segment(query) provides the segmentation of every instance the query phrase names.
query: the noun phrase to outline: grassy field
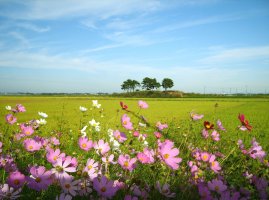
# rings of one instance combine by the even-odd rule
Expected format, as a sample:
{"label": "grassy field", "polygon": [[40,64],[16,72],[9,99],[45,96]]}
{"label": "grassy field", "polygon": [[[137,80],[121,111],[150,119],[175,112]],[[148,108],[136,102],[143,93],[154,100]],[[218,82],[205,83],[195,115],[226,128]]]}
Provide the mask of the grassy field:
{"label": "grassy field", "polygon": [[[126,113],[130,116],[134,126],[139,132],[148,135],[147,139],[150,148],[156,148],[156,139],[153,132],[158,130],[155,125],[158,121],[168,124],[168,128],[162,131],[162,140],[167,139],[171,140],[180,151],[179,155],[183,160],[178,171],[174,172],[161,162],[153,164],[149,167],[140,164],[132,173],[125,172],[120,179],[129,187],[127,193],[131,192],[130,185],[136,184],[142,187],[149,185],[152,189],[157,181],[170,184],[172,189],[177,193],[177,199],[199,199],[197,188],[189,182],[193,174],[189,172],[188,162],[193,159],[191,155],[195,148],[212,153],[219,152],[225,156],[218,158],[223,170],[220,174],[225,178],[229,187],[238,189],[241,185],[254,192],[243,179],[241,174],[247,170],[267,179],[269,175],[268,167],[264,168],[257,160],[250,160],[242,154],[236,143],[241,138],[248,149],[252,139],[255,137],[265,152],[269,152],[269,99],[263,98],[213,98],[145,99],[141,99],[149,104],[149,109],[138,109],[138,99],[95,97],[48,97],[6,96],[0,98],[0,130],[1,136],[0,140],[4,145],[4,150],[10,153],[22,151],[26,154],[16,156],[17,164],[20,169],[27,174],[25,170],[30,163],[44,166],[48,169],[52,168],[51,164],[45,161],[46,151],[38,151],[37,155],[24,151],[21,142],[12,142],[13,135],[19,132],[18,127],[7,125],[4,118],[8,112],[4,107],[8,105],[13,107],[17,104],[23,104],[27,111],[23,113],[18,113],[18,123],[40,118],[38,111],[48,113],[47,124],[34,133],[44,138],[55,136],[60,140],[60,149],[68,155],[73,155],[80,161],[79,166],[84,164],[89,157],[99,161],[101,157],[92,151],[85,153],[78,147],[78,140],[81,135],[80,131],[84,125],[89,125],[90,120],[94,119],[100,123],[101,132],[90,131],[86,134],[94,141],[102,139],[109,142],[108,129],[124,131],[127,135],[128,139],[121,148],[122,152],[132,154],[133,151],[141,152],[144,148],[140,141],[136,141],[132,136],[133,131],[128,131],[123,128],[121,122],[122,115]],[[208,121],[215,124],[219,118],[227,131],[220,131],[220,141],[216,142],[210,139],[205,139],[201,136],[201,132],[204,127],[203,122]],[[56,194],[60,194],[61,190],[58,186],[38,194],[24,187],[22,199],[26,199],[36,194],[41,199],[55,199]],[[237,129],[240,124],[238,113],[244,114],[253,127],[252,131],[244,132]],[[217,176],[202,163],[198,176],[202,176],[205,181],[209,181]],[[104,174],[112,180],[118,179],[117,171],[122,171],[120,167],[114,165]],[[190,117],[191,110],[204,115],[202,120],[193,122]],[[140,117],[134,117],[143,115],[150,125],[144,128],[137,126],[138,122],[143,122]],[[119,101],[125,102],[131,112],[127,112],[121,109]],[[92,108],[92,100],[98,100],[101,105],[101,109]],[[115,198],[122,200],[126,192],[120,190]],[[162,199],[157,192],[151,192],[151,199]],[[2,184],[7,179],[7,174],[2,169]],[[79,105],[88,108],[87,112],[83,113],[79,110]],[[252,198],[258,199],[258,193],[253,193]],[[219,194],[213,192],[213,196],[219,198]],[[120,156],[116,152],[112,152],[116,157]],[[76,178],[82,178],[77,173]],[[73,199],[82,199],[78,196]]]}

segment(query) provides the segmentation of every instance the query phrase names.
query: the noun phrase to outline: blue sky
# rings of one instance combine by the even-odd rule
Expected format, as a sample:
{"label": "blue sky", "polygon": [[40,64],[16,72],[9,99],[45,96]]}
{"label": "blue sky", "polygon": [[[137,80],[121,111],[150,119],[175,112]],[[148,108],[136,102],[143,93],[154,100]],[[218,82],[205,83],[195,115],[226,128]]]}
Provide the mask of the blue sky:
{"label": "blue sky", "polygon": [[140,81],[145,77],[157,78],[160,83],[163,78],[169,77],[175,81],[173,89],[189,92],[225,93],[234,92],[269,92],[269,0],[173,0],[168,1],[146,0],[108,0],[104,1],[72,0],[59,1],[51,0],[44,1],[32,0],[23,1],[19,0],[0,0],[0,92],[119,92],[121,83],[128,78]]}

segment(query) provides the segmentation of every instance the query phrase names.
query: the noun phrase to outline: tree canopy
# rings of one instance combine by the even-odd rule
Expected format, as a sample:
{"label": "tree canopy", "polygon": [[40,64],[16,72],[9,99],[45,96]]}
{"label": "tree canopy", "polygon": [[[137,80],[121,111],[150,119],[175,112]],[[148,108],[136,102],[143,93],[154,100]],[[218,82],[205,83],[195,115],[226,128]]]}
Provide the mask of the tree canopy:
{"label": "tree canopy", "polygon": [[162,82],[162,86],[165,90],[166,92],[167,88],[172,88],[174,85],[173,80],[169,78],[164,78]]}

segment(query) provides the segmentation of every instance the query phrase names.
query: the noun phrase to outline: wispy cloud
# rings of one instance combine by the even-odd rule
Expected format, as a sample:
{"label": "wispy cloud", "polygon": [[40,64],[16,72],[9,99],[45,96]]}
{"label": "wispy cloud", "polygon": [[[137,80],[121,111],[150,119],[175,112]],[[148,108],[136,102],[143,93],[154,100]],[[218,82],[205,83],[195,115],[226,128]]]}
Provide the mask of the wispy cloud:
{"label": "wispy cloud", "polygon": [[25,38],[21,33],[17,32],[13,31],[15,32],[10,32],[9,35],[10,35],[21,43],[22,46],[27,47],[28,47],[30,43],[29,42],[27,38],[26,40],[26,36]]}
{"label": "wispy cloud", "polygon": [[45,32],[50,31],[50,27],[46,26],[48,27],[40,27],[30,23],[20,23],[16,24],[17,26],[25,29],[41,33]]}
{"label": "wispy cloud", "polygon": [[149,12],[158,8],[160,4],[157,0],[149,0],[145,1],[141,0],[133,0],[125,1],[119,0],[97,1],[92,1],[84,0],[78,1],[74,0],[56,1],[40,1],[30,0],[28,1],[1,1],[2,7],[9,3],[19,4],[24,9],[17,10],[13,12],[2,12],[0,15],[9,17],[15,19],[38,20],[47,20],[63,18],[72,18],[80,16],[96,16],[103,19],[122,14],[128,14],[140,12]]}
{"label": "wispy cloud", "polygon": [[231,49],[227,49],[216,52],[214,55],[211,55],[200,60],[200,62],[207,64],[222,63],[232,62],[237,61],[241,61],[244,63],[254,59],[261,59],[268,60],[269,58],[269,46],[260,46],[256,47],[236,48]]}

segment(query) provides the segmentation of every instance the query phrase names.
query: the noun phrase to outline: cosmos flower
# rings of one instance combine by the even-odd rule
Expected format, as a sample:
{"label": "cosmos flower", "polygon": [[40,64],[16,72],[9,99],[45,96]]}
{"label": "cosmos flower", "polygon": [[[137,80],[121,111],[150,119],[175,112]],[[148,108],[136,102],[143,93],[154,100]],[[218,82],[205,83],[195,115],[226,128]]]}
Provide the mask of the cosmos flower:
{"label": "cosmos flower", "polygon": [[5,108],[6,110],[10,111],[12,109],[11,106],[7,105]]}
{"label": "cosmos flower", "polygon": [[244,114],[239,114],[238,117],[239,121],[240,119],[241,125],[240,127],[239,125],[239,129],[243,131],[247,131],[245,130],[251,131],[252,129],[252,127],[249,123],[247,119],[246,121]]}
{"label": "cosmos flower", "polygon": [[44,118],[47,118],[48,116],[46,113],[42,112],[38,112],[38,114]]}
{"label": "cosmos flower", "polygon": [[28,183],[28,187],[37,191],[46,190],[48,187],[52,182],[52,180],[51,175],[52,175],[51,171],[46,171],[46,168],[43,166],[34,166],[30,168],[30,173],[32,174],[28,177],[26,177]]}
{"label": "cosmos flower", "polygon": [[20,196],[20,192],[23,190],[20,188],[16,190],[12,187],[11,187],[7,184],[3,184],[5,185],[1,186],[0,191],[0,198],[3,199],[1,198],[5,199],[9,199],[13,200],[14,199],[18,199]]}
{"label": "cosmos flower", "polygon": [[20,104],[17,104],[15,108],[11,110],[16,113],[17,112],[26,112],[26,110],[24,106]]}
{"label": "cosmos flower", "polygon": [[214,124],[209,123],[211,122],[205,121],[204,122],[204,126],[206,130],[209,130],[214,128]]}
{"label": "cosmos flower", "polygon": [[196,121],[201,119],[205,116],[202,114],[197,114],[192,111],[191,113],[190,111],[190,116],[193,121]]}
{"label": "cosmos flower", "polygon": [[17,119],[16,117],[11,114],[7,114],[5,117],[7,123],[12,124],[16,123]]}
{"label": "cosmos flower", "polygon": [[116,132],[115,130],[113,134],[114,136],[117,140],[118,142],[122,143],[127,140],[127,138],[125,134],[126,133],[121,132],[118,130],[116,130]]}
{"label": "cosmos flower", "polygon": [[127,170],[131,171],[136,167],[135,163],[137,159],[135,158],[129,158],[131,157],[127,154],[123,155],[120,155],[118,159],[118,163],[120,164],[123,169],[127,169]]}
{"label": "cosmos flower", "polygon": [[98,142],[94,142],[93,146],[96,150],[98,154],[100,153],[102,155],[106,154],[110,149],[110,147],[108,143],[106,142],[103,141],[105,140],[99,140]]}
{"label": "cosmos flower", "polygon": [[217,125],[219,130],[225,131],[227,130],[223,127],[222,123],[218,118],[217,123]]}
{"label": "cosmos flower", "polygon": [[159,192],[163,195],[168,198],[173,198],[177,195],[176,194],[171,192],[170,189],[170,185],[166,183],[162,186],[161,185],[159,182],[160,181],[157,181],[156,186]]}
{"label": "cosmos flower", "polygon": [[122,102],[120,102],[120,105],[122,109],[127,111],[128,107],[127,105],[126,105]]}
{"label": "cosmos flower", "polygon": [[32,126],[24,126],[22,129],[22,134],[26,135],[24,136],[29,136],[33,134],[34,132],[34,130]]}
{"label": "cosmos flower", "polygon": [[212,139],[215,141],[219,141],[221,139],[219,137],[221,136],[219,134],[215,129],[211,134]]}
{"label": "cosmos flower", "polygon": [[92,106],[96,108],[100,108],[101,106],[102,105],[98,103],[98,100],[92,100]]}
{"label": "cosmos flower", "polygon": [[85,151],[89,151],[93,146],[93,144],[92,140],[88,140],[88,138],[86,137],[81,137],[80,136],[79,141],[78,143],[80,148]]}
{"label": "cosmos flower", "polygon": [[11,172],[9,175],[8,179],[7,180],[8,185],[14,188],[15,189],[22,187],[26,180],[25,175],[18,171],[14,171],[16,172]]}
{"label": "cosmos flower", "polygon": [[88,109],[82,106],[79,107],[79,108],[81,112],[86,112]]}
{"label": "cosmos flower", "polygon": [[127,114],[124,114],[121,118],[122,125],[125,129],[129,130],[133,130],[133,126],[131,121],[130,120],[130,116],[129,118]]}
{"label": "cosmos flower", "polygon": [[61,180],[61,179],[69,177],[69,174],[66,172],[76,172],[76,167],[73,167],[71,164],[72,159],[69,155],[63,162],[63,158],[61,158],[61,157],[57,159],[56,163],[53,164],[54,168],[51,169],[51,171],[55,176],[57,179]]}
{"label": "cosmos flower", "polygon": [[74,177],[70,175],[69,176],[65,176],[64,178],[60,180],[60,184],[62,188],[65,193],[69,193],[74,196],[76,196],[78,189],[78,184],[82,181],[80,180],[74,180]]}
{"label": "cosmos flower", "polygon": [[114,196],[118,189],[118,187],[114,186],[114,181],[110,180],[107,179],[106,176],[102,176],[100,180],[97,178],[96,177],[93,181],[93,187],[98,193],[100,195],[103,197],[108,198],[112,198]]}
{"label": "cosmos flower", "polygon": [[157,122],[156,125],[156,126],[159,130],[160,131],[161,131],[166,128],[168,128],[168,125],[166,124],[162,124],[161,122]]}
{"label": "cosmos flower", "polygon": [[51,150],[48,150],[46,155],[47,161],[53,164],[56,163],[58,158],[63,158],[65,157],[65,153],[61,153],[60,150],[61,149],[57,149],[54,151],[53,149],[49,149]]}
{"label": "cosmos flower", "polygon": [[82,137],[86,137],[87,133],[86,135],[86,130],[88,126],[87,125],[83,127],[80,131],[82,135]]}
{"label": "cosmos flower", "polygon": [[220,194],[226,190],[227,188],[227,187],[223,182],[222,180],[214,179],[213,180],[208,182],[208,187],[211,191],[215,191]]}
{"label": "cosmos flower", "polygon": [[71,200],[72,198],[72,196],[68,194],[64,193],[61,193],[59,197],[57,195],[56,200]]}
{"label": "cosmos flower", "polygon": [[216,156],[215,155],[211,155],[210,159],[209,160],[211,170],[215,172],[216,173],[220,173],[218,172],[222,169],[221,168],[218,161],[215,160]]}
{"label": "cosmos flower", "polygon": [[175,157],[179,154],[179,150],[176,148],[172,148],[174,147],[174,143],[168,140],[164,141],[166,142],[160,143],[159,142],[158,148],[158,152],[161,158],[168,166],[174,170],[178,169],[179,168],[179,164],[182,160],[181,158]]}
{"label": "cosmos flower", "polygon": [[40,150],[40,149],[42,146],[41,142],[37,142],[37,141],[33,139],[28,138],[26,139],[25,139],[23,143],[26,150],[30,152],[32,152]]}
{"label": "cosmos flower", "polygon": [[36,120],[36,121],[39,125],[43,125],[47,124],[47,121],[45,119],[41,118],[40,120]]}
{"label": "cosmos flower", "polygon": [[92,180],[96,177],[97,177],[98,173],[99,163],[94,160],[90,158],[87,161],[86,166],[83,171],[88,173],[88,175],[91,181]]}
{"label": "cosmos flower", "polygon": [[138,102],[138,106],[142,109],[147,109],[149,107],[147,103],[145,101],[139,100]]}

